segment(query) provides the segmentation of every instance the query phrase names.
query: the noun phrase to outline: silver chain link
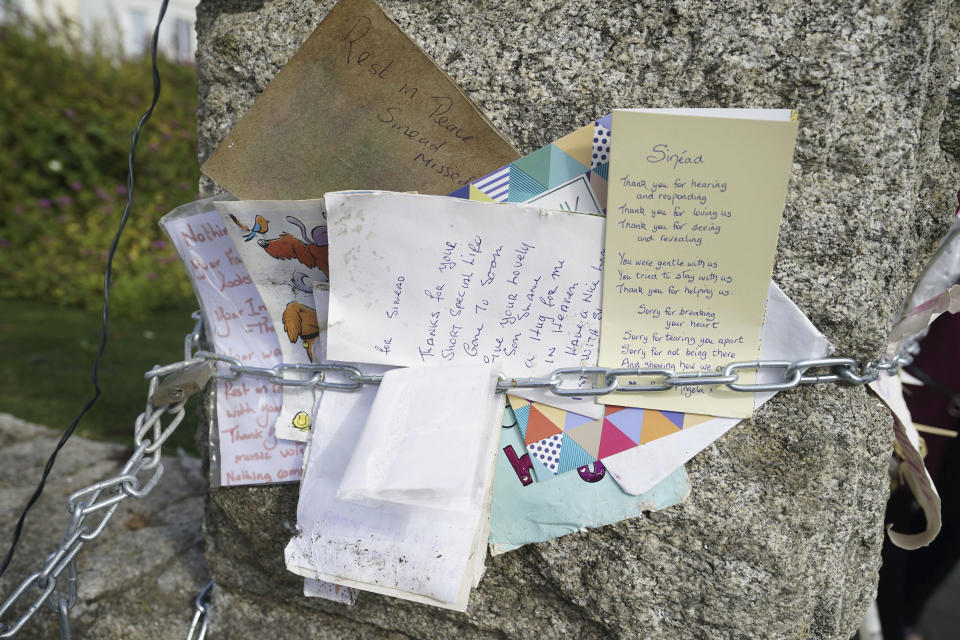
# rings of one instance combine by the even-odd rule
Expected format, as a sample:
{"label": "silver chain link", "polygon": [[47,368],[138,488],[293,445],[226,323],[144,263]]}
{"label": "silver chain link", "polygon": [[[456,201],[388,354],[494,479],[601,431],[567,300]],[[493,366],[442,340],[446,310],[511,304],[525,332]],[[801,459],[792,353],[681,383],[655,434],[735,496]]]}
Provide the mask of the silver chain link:
{"label": "silver chain link", "polygon": [[[76,556],[85,544],[101,534],[123,500],[147,496],[162,476],[161,447],[183,420],[186,399],[205,385],[210,376],[231,381],[243,376],[260,377],[276,385],[315,388],[349,392],[380,383],[383,376],[364,374],[357,366],[343,363],[303,364],[281,364],[271,368],[249,366],[234,357],[207,351],[195,351],[202,331],[202,316],[196,311],[194,330],[185,337],[185,360],[151,369],[144,376],[150,381],[146,409],[134,423],[134,452],[117,475],[74,492],[68,499],[69,522],[59,548],[48,556],[39,571],[28,576],[0,605],[0,639],[13,637],[44,604],[59,615],[61,640],[71,638],[69,612],[77,602],[77,581]],[[843,382],[860,386],[877,379],[881,373],[894,376],[902,366],[909,365],[920,348],[916,339],[903,342],[897,355],[866,363],[842,357],[795,360],[761,360],[731,363],[715,372],[681,372],[660,368],[640,368],[572,367],[558,368],[545,377],[501,378],[496,390],[504,393],[514,389],[543,389],[562,397],[594,397],[616,392],[637,393],[662,391],[687,386],[724,386],[735,392],[781,391],[805,385]],[[202,640],[206,635],[212,582],[197,597],[187,640]],[[770,382],[739,382],[741,370],[779,370],[781,379]],[[32,601],[13,623],[2,622],[17,602],[37,591]],[[164,415],[173,416],[164,426]]]}
{"label": "silver chain link", "polygon": [[[562,397],[593,397],[615,393],[632,393],[655,392],[690,386],[711,387],[724,386],[732,391],[749,393],[782,391],[805,385],[846,382],[855,385],[862,385],[876,380],[880,374],[895,375],[901,367],[910,364],[920,347],[915,340],[903,344],[898,354],[862,364],[853,358],[839,357],[794,360],[763,360],[732,362],[714,372],[677,372],[671,369],[653,368],[566,367],[556,369],[545,377],[513,378],[502,377],[497,386],[498,392],[508,392],[515,389],[543,389]],[[206,363],[219,364],[212,376],[226,380],[235,380],[242,376],[263,378],[276,385],[295,387],[310,387],[339,391],[355,391],[366,385],[378,385],[382,379],[381,375],[364,374],[356,365],[330,362],[319,364],[280,364],[270,368],[250,366],[231,356],[207,351],[198,351],[189,359],[151,370],[147,376],[163,376],[175,374]],[[740,382],[740,371],[780,370],[780,379],[763,382]]]}
{"label": "silver chain link", "polygon": [[212,605],[210,601],[212,588],[214,583],[210,580],[203,588],[197,596],[195,600],[195,607],[194,614],[187,635],[187,640],[204,640],[207,632],[209,617],[209,613]]}

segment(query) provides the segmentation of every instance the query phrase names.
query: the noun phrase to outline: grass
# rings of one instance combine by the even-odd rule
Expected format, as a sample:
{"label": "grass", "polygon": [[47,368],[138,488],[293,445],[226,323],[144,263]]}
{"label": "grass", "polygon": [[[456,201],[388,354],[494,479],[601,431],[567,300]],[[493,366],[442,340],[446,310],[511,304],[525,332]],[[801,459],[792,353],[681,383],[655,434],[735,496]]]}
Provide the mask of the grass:
{"label": "grass", "polygon": [[[10,413],[22,419],[64,431],[94,392],[90,372],[99,342],[100,313],[62,307],[50,302],[6,300],[0,303],[0,412]],[[100,383],[103,393],[94,407],[80,423],[75,433],[87,438],[131,444],[134,420],[144,409],[148,385],[142,374],[156,364],[165,364],[183,359],[183,338],[192,329],[193,321],[189,315],[196,307],[183,307],[154,312],[146,319],[111,318],[109,338],[100,370]],[[165,446],[165,451],[172,454],[180,446],[190,455],[196,455],[195,434],[196,424],[193,398],[187,406],[187,417]]]}

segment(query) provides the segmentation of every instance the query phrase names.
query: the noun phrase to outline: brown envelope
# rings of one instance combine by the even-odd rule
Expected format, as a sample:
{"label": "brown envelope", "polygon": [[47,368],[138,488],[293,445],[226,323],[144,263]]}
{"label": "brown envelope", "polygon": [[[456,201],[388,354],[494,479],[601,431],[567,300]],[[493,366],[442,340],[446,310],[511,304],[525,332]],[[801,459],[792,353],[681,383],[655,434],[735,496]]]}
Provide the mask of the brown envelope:
{"label": "brown envelope", "polygon": [[518,158],[518,153],[452,81],[375,3],[369,0],[343,0],[336,5],[201,168],[204,173],[241,199],[303,199],[319,197],[326,191],[355,189],[414,190],[428,194],[447,194]]}

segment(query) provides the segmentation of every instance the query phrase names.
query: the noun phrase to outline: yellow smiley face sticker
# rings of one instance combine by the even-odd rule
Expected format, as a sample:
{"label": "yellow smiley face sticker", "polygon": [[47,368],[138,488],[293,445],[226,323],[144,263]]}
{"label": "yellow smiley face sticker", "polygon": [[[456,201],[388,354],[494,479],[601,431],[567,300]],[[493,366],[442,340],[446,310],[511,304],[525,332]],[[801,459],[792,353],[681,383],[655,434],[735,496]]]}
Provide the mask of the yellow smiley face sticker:
{"label": "yellow smiley face sticker", "polygon": [[300,411],[293,417],[292,421],[292,425],[297,429],[305,431],[309,429],[310,425],[310,419],[307,413],[303,411]]}

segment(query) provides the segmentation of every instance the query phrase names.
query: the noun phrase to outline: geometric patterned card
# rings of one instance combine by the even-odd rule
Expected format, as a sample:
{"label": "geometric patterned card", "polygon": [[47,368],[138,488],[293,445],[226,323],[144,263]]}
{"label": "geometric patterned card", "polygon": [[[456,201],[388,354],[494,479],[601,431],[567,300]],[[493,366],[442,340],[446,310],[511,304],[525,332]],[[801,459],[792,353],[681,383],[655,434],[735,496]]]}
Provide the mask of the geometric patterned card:
{"label": "geometric patterned card", "polygon": [[[595,419],[551,406],[508,395],[508,399],[522,434],[528,452],[537,465],[554,476],[575,469],[632,448],[714,419],[705,415],[614,406],[607,406],[602,418]],[[545,480],[551,476],[543,476],[540,480]]]}
{"label": "geometric patterned card", "polygon": [[[609,114],[449,194],[457,198],[490,202],[531,202],[547,208],[565,209],[591,213],[605,212],[611,136],[611,115]],[[553,190],[563,186],[563,193],[557,193]],[[550,201],[542,199],[551,194]]]}

